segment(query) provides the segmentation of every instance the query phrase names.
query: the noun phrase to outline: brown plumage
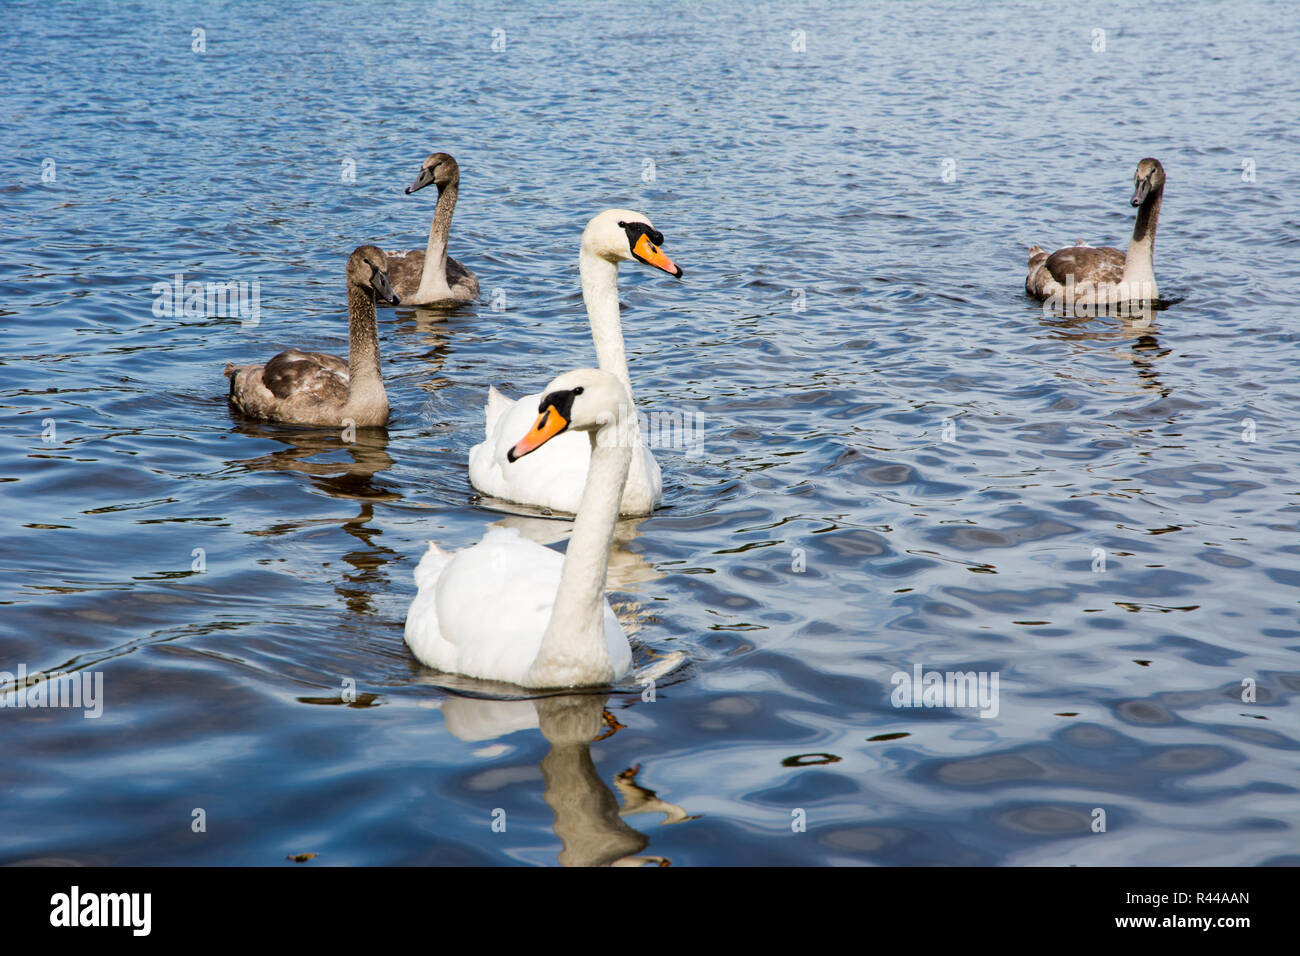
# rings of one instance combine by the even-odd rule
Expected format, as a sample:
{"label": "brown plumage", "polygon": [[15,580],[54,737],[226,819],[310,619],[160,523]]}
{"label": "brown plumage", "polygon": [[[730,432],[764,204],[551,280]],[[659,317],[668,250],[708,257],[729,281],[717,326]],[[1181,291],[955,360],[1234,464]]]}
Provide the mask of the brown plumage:
{"label": "brown plumage", "polygon": [[1063,286],[1069,275],[1074,275],[1077,282],[1080,276],[1094,282],[1119,283],[1124,273],[1125,253],[1113,247],[1093,247],[1080,244],[1059,249],[1050,255],[1036,245],[1031,247],[1029,265],[1032,273],[1035,265],[1044,265],[1047,275]]}
{"label": "brown plumage", "polygon": [[376,296],[396,303],[387,272],[387,264],[382,250],[365,244],[354,251],[347,263],[350,345],[348,361],[329,354],[290,349],[276,355],[264,365],[226,365],[225,374],[230,380],[229,400],[236,409],[248,417],[271,422],[324,426],[375,426],[387,423],[389,408],[380,373],[375,304]]}

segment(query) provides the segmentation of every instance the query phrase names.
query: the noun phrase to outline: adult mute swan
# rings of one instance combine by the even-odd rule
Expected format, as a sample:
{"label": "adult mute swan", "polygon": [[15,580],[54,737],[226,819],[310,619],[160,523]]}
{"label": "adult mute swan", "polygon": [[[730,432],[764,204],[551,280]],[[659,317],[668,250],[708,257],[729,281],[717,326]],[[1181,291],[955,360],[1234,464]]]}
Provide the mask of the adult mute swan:
{"label": "adult mute swan", "polygon": [[546,387],[531,427],[521,428],[508,454],[508,466],[515,466],[569,432],[588,444],[590,460],[570,541],[565,556],[524,538],[512,529],[491,528],[478,544],[454,553],[442,552],[433,541],[414,572],[418,591],[405,620],[405,639],[417,659],[431,668],[481,679],[508,682],[533,689],[605,685],[629,673],[632,659],[628,639],[604,596],[610,546],[618,519],[619,503],[634,451],[625,426],[630,397],[619,377],[592,368],[563,373]]}
{"label": "adult mute swan", "polygon": [[1069,307],[1075,304],[1093,306],[1141,301],[1152,302],[1159,298],[1153,270],[1153,248],[1165,181],[1164,166],[1155,158],[1144,158],[1139,162],[1134,178],[1135,190],[1130,202],[1138,211],[1132,237],[1126,254],[1115,248],[1086,246],[1081,239],[1076,245],[1059,249],[1050,255],[1038,245],[1030,245],[1025,289],[1040,299],[1054,299]]}
{"label": "adult mute swan", "polygon": [[[571,513],[577,512],[590,452],[588,442],[579,434],[563,435],[549,443],[544,450],[513,465],[507,457],[514,443],[531,421],[541,395],[535,394],[512,401],[490,386],[485,415],[485,441],[472,447],[469,456],[469,483],[480,493],[504,500]],[[583,292],[599,367],[617,377],[632,395],[620,317],[617,276],[619,262],[634,259],[680,278],[682,271],[659,248],[664,238],[642,213],[615,209],[600,213],[587,224],[580,244],[579,266]],[[625,515],[648,515],[662,498],[661,470],[648,448],[641,447],[633,405],[628,426],[630,433],[638,436],[619,512]]]}
{"label": "adult mute swan", "polygon": [[276,355],[264,365],[226,365],[224,373],[230,380],[229,402],[245,415],[265,421],[322,426],[340,426],[347,420],[358,426],[382,426],[388,421],[389,409],[381,375],[375,304],[376,296],[395,304],[399,301],[390,284],[384,252],[373,245],[363,245],[350,254],[346,269],[349,310],[349,359],[345,361],[333,355],[289,349]]}
{"label": "adult mute swan", "polygon": [[455,158],[439,151],[426,158],[416,179],[405,191],[408,196],[430,184],[436,184],[438,196],[426,249],[388,253],[392,283],[404,304],[448,307],[474,301],[479,293],[479,283],[474,274],[459,262],[446,254],[451,223],[458,195],[459,168]]}

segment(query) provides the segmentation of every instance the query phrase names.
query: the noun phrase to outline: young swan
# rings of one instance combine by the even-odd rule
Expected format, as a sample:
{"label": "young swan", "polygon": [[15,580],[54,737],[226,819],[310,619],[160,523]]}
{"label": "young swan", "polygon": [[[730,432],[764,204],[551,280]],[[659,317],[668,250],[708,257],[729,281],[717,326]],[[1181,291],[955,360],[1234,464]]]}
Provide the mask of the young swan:
{"label": "young swan", "polygon": [[453,306],[474,301],[479,293],[479,283],[474,274],[459,262],[446,254],[452,217],[458,196],[459,168],[455,158],[439,151],[426,158],[416,179],[405,191],[408,196],[430,184],[436,184],[438,197],[426,249],[388,253],[392,285],[406,305]]}
{"label": "young swan", "polygon": [[625,433],[630,399],[619,377],[593,368],[564,373],[548,385],[539,403],[537,419],[510,450],[510,462],[519,461],[565,432],[585,432],[590,445],[590,463],[568,548],[565,556],[520,536],[516,529],[491,528],[478,544],[454,553],[442,552],[433,542],[414,572],[418,591],[406,618],[405,639],[415,656],[428,667],[481,679],[503,681],[535,689],[605,685],[627,674],[632,664],[629,642],[604,596],[610,547],[634,445]]}
{"label": "young swan", "polygon": [[375,302],[376,296],[395,304],[399,302],[390,285],[384,253],[375,246],[364,245],[354,250],[347,263],[350,345],[348,362],[329,354],[291,349],[281,352],[264,365],[225,365],[225,375],[230,378],[229,401],[245,416],[266,421],[319,426],[341,426],[348,420],[358,426],[382,426],[388,421],[389,409],[380,371]]}
{"label": "young swan", "polygon": [[1101,306],[1132,302],[1152,302],[1159,298],[1153,270],[1153,248],[1165,181],[1165,172],[1160,162],[1153,158],[1143,158],[1134,175],[1135,190],[1130,203],[1139,209],[1127,255],[1114,248],[1085,246],[1081,240],[1074,246],[1062,248],[1049,255],[1039,245],[1031,245],[1025,289],[1040,299],[1053,299],[1068,308],[1074,305]]}

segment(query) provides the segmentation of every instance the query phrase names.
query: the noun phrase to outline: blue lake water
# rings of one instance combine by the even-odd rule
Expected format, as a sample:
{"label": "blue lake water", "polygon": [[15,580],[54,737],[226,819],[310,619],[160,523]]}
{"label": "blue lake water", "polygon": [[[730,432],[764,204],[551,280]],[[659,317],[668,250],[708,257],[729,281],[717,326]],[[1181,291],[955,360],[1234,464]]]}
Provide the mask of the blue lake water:
{"label": "blue lake water", "polygon": [[[0,39],[0,671],[102,675],[102,716],[71,709],[0,707],[0,863],[289,865],[286,855],[316,853],[310,864],[1250,864],[1300,862],[1300,363],[1299,20],[1286,2],[1007,7],[973,3],[861,6],[397,4],[51,4],[7,4]],[[632,682],[608,694],[497,701],[418,666],[401,637],[424,542],[463,548],[500,520],[562,547],[565,522],[506,517],[474,500],[465,472],[490,383],[516,396],[594,358],[577,279],[577,243],[587,218],[613,205],[648,213],[685,275],[679,282],[628,263],[620,271],[625,333],[640,406],[700,416],[699,447],[660,450],[666,507],[618,530],[609,591],[644,660],[682,650],[691,663],[648,694]],[[451,313],[403,308],[381,312],[382,363],[394,416],[386,431],[340,434],[242,423],[226,407],[223,363],[262,361],[288,345],[347,352],[344,260],[358,243],[422,247],[434,197],[402,191],[433,150],[455,154],[462,177],[450,251],[480,276],[481,301]],[[1160,157],[1168,177],[1154,260],[1163,296],[1179,301],[1142,327],[1110,317],[1054,317],[1023,294],[1027,245],[1127,244],[1132,172],[1140,157]],[[258,282],[258,324],[224,316],[155,316],[155,283],[184,280]],[[997,675],[996,716],[975,708],[894,706],[894,675],[917,670]]]}

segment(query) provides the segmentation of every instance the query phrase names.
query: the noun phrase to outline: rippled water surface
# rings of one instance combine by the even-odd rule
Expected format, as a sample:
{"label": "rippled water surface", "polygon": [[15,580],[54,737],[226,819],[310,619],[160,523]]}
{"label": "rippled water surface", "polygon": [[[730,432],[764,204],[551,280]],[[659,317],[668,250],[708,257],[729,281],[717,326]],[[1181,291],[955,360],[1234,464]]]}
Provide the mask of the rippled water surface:
{"label": "rippled water surface", "polygon": [[[505,5],[6,5],[0,87],[0,482],[0,670],[102,674],[103,716],[70,710],[0,708],[0,861],[278,864],[302,852],[319,864],[868,864],[1251,864],[1300,861],[1300,541],[1298,372],[1300,23],[1286,2],[992,9],[982,3],[868,6]],[[562,547],[565,522],[507,517],[473,499],[464,468],[490,383],[518,395],[594,358],[576,277],[577,242],[586,219],[610,205],[644,210],[685,272],[681,282],[626,263],[619,276],[632,374],[642,408],[699,412],[705,429],[700,449],[660,449],[666,507],[619,528],[610,593],[645,662],[676,649],[691,662],[648,694],[631,682],[608,695],[498,700],[418,666],[401,639],[414,567],[428,540],[462,548],[500,520]],[[359,243],[422,247],[434,202],[401,192],[430,151],[453,152],[463,171],[451,251],[481,277],[481,301],[451,314],[404,308],[380,313],[392,424],[345,442],[337,432],[248,425],[227,410],[223,362],[263,360],[288,344],[346,352],[345,256]],[[1155,257],[1162,295],[1178,301],[1148,324],[1048,314],[1022,293],[1027,244],[1127,243],[1133,166],[1152,154],[1169,174]],[[154,283],[186,279],[260,282],[260,320],[154,315]],[[997,675],[997,716],[969,708],[895,708],[892,675],[917,668]]]}

